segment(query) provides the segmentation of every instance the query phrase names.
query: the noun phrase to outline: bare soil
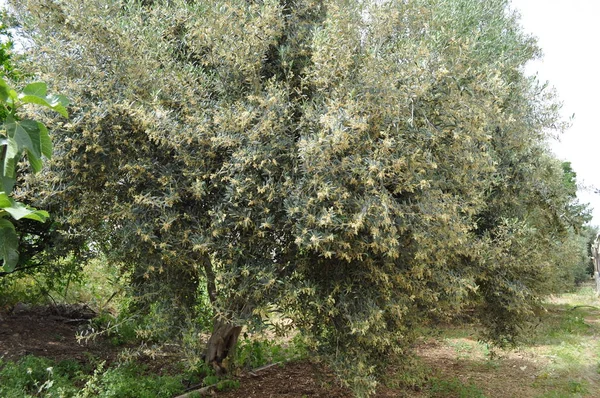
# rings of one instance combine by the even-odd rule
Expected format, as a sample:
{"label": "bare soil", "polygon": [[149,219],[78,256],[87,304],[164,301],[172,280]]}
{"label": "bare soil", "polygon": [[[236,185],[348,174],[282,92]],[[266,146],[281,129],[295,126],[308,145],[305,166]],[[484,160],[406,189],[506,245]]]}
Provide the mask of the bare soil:
{"label": "bare soil", "polygon": [[421,344],[417,349],[417,354],[423,361],[427,365],[437,373],[447,379],[455,378],[466,384],[473,384],[480,388],[487,398],[526,397],[540,397],[540,391],[532,387],[541,364],[538,360],[524,353],[514,352],[505,353],[503,357],[495,361],[489,361],[489,366],[481,366],[482,362],[486,360],[482,354],[469,353],[468,358],[461,358],[454,348],[434,341]]}
{"label": "bare soil", "polygon": [[343,398],[352,396],[350,391],[340,385],[333,374],[324,370],[322,366],[307,362],[288,363],[284,366],[275,366],[253,374],[247,374],[240,377],[240,388],[233,391],[218,393],[217,396],[223,398],[262,398],[266,397],[277,398],[307,397],[324,398]]}
{"label": "bare soil", "polygon": [[[545,392],[535,386],[536,379],[546,364],[546,359],[524,351],[506,352],[499,360],[489,361],[482,352],[477,351],[475,339],[453,339],[454,347],[443,341],[433,339],[421,341],[416,352],[420,362],[430,371],[431,377],[447,380],[460,380],[464,385],[475,384],[485,396],[491,398],[517,397],[522,398],[537,397]],[[123,347],[115,346],[102,337],[84,344],[75,337],[93,314],[86,313],[86,308],[25,308],[0,313],[0,357],[14,361],[28,354],[59,360],[67,359],[76,360],[83,364],[98,359],[105,360],[109,364],[117,359]],[[240,387],[234,391],[212,392],[213,396],[224,398],[288,398],[317,397],[340,398],[353,396],[349,390],[342,386],[333,374],[320,364],[304,361],[275,366],[253,373],[239,375]],[[423,397],[437,396],[431,392],[396,387],[393,382],[399,372],[391,369],[388,376],[391,383],[383,383],[376,396],[380,398],[405,397]],[[178,360],[175,354],[165,353],[164,358],[139,358],[155,373],[171,373],[176,367],[172,365]],[[576,396],[600,397],[600,391],[589,391],[589,393]],[[595,380],[592,386],[599,386],[600,380]]]}
{"label": "bare soil", "polygon": [[81,343],[77,340],[77,334],[94,314],[84,306],[29,307],[18,303],[10,312],[0,313],[0,357],[15,361],[26,355],[32,355],[61,360],[71,359],[83,363],[90,360],[90,356],[104,359],[111,363],[116,357],[122,348],[113,346],[103,339]]}
{"label": "bare soil", "polygon": [[[10,311],[0,312],[0,358],[16,361],[28,354],[58,360],[73,359],[83,364],[99,359],[107,361],[107,365],[116,360],[123,348],[112,344],[107,339],[99,338],[86,342],[78,340],[77,335],[87,326],[90,315],[84,307],[79,310],[72,306],[62,308],[52,307],[31,307],[19,305]],[[340,386],[335,377],[321,366],[307,362],[300,362],[279,366],[275,366],[253,374],[244,374],[240,376],[240,388],[233,391],[217,393],[219,397],[229,397],[259,398],[268,397],[276,398],[291,397],[340,398],[352,396],[348,390]],[[137,357],[154,373],[172,373],[177,358],[164,350],[158,355]]]}

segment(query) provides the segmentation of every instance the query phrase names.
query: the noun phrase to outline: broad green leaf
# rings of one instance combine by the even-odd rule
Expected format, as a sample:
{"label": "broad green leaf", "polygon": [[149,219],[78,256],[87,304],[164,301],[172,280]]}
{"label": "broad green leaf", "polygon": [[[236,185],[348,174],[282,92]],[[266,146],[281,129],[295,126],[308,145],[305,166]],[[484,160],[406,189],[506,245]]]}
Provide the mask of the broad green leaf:
{"label": "broad green leaf", "polygon": [[15,179],[16,160],[19,152],[18,150],[18,146],[17,142],[13,139],[8,138],[7,143],[7,147],[4,160],[3,167],[3,176],[8,178]]}
{"label": "broad green leaf", "polygon": [[50,108],[66,118],[67,116],[68,118],[68,113],[64,105],[60,103],[59,103],[55,105],[50,106],[52,107]]}
{"label": "broad green leaf", "polygon": [[[17,152],[20,152],[25,149],[30,151],[40,159],[42,155],[42,145],[48,145],[49,137],[42,138],[41,135],[47,136],[47,130],[43,131],[40,131],[40,123],[33,120],[27,120],[17,121],[11,117],[8,117],[5,124],[8,135],[8,140],[14,139],[17,144]],[[48,151],[47,147],[44,151]]]}
{"label": "broad green leaf", "polygon": [[49,98],[41,97],[30,95],[20,95],[19,100],[24,103],[34,104],[46,107],[51,109],[55,111],[65,117],[69,117],[65,107],[61,101],[55,100]]}
{"label": "broad green leaf", "polygon": [[64,95],[58,94],[51,94],[53,95],[49,95],[46,97],[51,106],[54,107],[59,104],[63,106],[63,107],[67,107],[70,103],[70,101],[68,97]]}
{"label": "broad green leaf", "polygon": [[5,271],[9,272],[13,270],[17,264],[19,255],[17,250],[18,244],[18,238],[13,224],[8,220],[0,218],[0,257],[3,261],[3,266]]}
{"label": "broad green leaf", "polygon": [[45,107],[50,108],[52,107],[45,97],[40,97],[32,95],[25,95],[21,94],[18,98],[22,103],[37,104]]}
{"label": "broad green leaf", "polygon": [[47,91],[47,87],[46,83],[42,82],[35,82],[29,84],[23,89],[23,93],[27,95],[30,95],[40,97],[46,97]]}
{"label": "broad green leaf", "polygon": [[9,97],[9,93],[10,89],[6,82],[5,82],[3,78],[0,78],[0,101],[6,101]]}
{"label": "broad green leaf", "polygon": [[37,173],[42,170],[43,165],[42,160],[42,159],[31,152],[31,151],[27,150],[27,157],[31,167],[34,173]]}
{"label": "broad green leaf", "polygon": [[29,135],[23,126],[22,121],[15,120],[12,116],[8,115],[5,121],[5,128],[9,139],[14,139],[19,145],[19,149],[24,148],[31,147],[32,145]]}
{"label": "broad green leaf", "polygon": [[50,216],[48,212],[43,210],[40,210],[32,209],[32,211],[26,215],[21,218],[34,220],[42,223],[46,222]]}
{"label": "broad green leaf", "polygon": [[69,117],[66,108],[70,101],[65,95],[52,95],[46,96],[47,90],[46,83],[39,83],[33,83],[25,87],[22,94],[18,97],[21,102],[26,103],[35,104],[50,108],[65,117]]}
{"label": "broad green leaf", "polygon": [[46,127],[43,123],[38,122],[39,133],[40,147],[41,152],[46,158],[51,159],[52,155],[52,143],[48,131]]}
{"label": "broad green leaf", "polygon": [[[27,206],[22,203],[14,201],[12,198],[6,197],[6,193],[2,193],[1,198],[2,196],[2,204],[0,208],[10,214],[15,220],[19,220],[24,218],[31,219],[42,222],[46,221],[49,215],[46,211],[38,210]],[[8,198],[8,202],[6,199]]]}
{"label": "broad green leaf", "polygon": [[0,192],[0,208],[2,208],[11,207],[13,203],[12,199],[9,197],[7,192]]}
{"label": "broad green leaf", "polygon": [[0,191],[8,193],[12,192],[12,190],[15,184],[15,178],[9,177],[4,175],[4,163],[0,161]]}

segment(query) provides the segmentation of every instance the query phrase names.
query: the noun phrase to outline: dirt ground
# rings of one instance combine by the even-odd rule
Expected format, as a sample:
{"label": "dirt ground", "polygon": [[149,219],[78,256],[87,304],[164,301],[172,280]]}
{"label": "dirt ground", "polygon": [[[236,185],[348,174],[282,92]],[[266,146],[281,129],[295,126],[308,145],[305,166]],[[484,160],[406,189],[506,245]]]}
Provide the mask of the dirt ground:
{"label": "dirt ground", "polygon": [[[505,353],[501,360],[490,362],[488,367],[480,365],[485,359],[482,354],[469,353],[468,358],[462,358],[456,349],[437,342],[429,342],[420,345],[417,349],[417,354],[423,361],[427,365],[446,378],[450,379],[455,378],[466,384],[476,384],[488,398],[527,397],[538,397],[541,393],[532,386],[541,365],[538,361],[525,353],[513,352]],[[472,341],[465,339],[465,345]]]}
{"label": "dirt ground", "polygon": [[[109,363],[115,360],[122,349],[101,338],[85,343],[78,342],[76,335],[87,323],[87,318],[94,315],[82,308],[78,309],[20,308],[9,313],[0,313],[0,358],[16,360],[28,354],[46,357],[57,360],[74,359],[83,363],[90,361],[90,357],[105,359]],[[416,352],[421,364],[430,370],[432,377],[448,380],[458,380],[465,384],[474,383],[488,398],[523,397],[536,397],[544,393],[534,387],[536,378],[545,361],[529,353],[516,351],[507,353],[497,361],[490,361],[488,366],[481,366],[485,361],[484,353],[477,353],[474,339],[455,339],[452,346],[432,339],[419,344]],[[352,397],[351,393],[339,383],[333,374],[320,365],[304,361],[275,366],[253,373],[247,373],[240,376],[240,388],[225,392],[212,392],[213,396],[224,398],[259,398],[266,397],[277,398],[326,397],[335,398]],[[403,397],[424,397],[437,396],[431,392],[396,388],[393,383],[386,383],[378,391],[376,397],[382,398]],[[157,360],[151,370],[164,373],[155,366],[168,367],[167,363],[159,365]],[[392,382],[396,376],[392,369],[388,377]],[[461,350],[468,351],[468,355],[461,356]]]}
{"label": "dirt ground", "polygon": [[[84,307],[79,308],[67,307],[62,308],[44,307],[33,308],[22,306],[8,312],[0,312],[0,357],[15,361],[26,355],[33,355],[59,360],[72,359],[84,364],[92,358],[107,360],[107,365],[116,360],[123,347],[117,347],[101,337],[87,342],[78,341],[76,337],[88,323],[88,318],[92,316]],[[332,374],[323,370],[321,366],[305,362],[272,367],[253,374],[240,375],[240,388],[232,391],[218,393],[218,397],[231,398],[239,397],[250,398],[269,397],[276,398],[291,397],[340,398],[352,396],[348,390],[340,386]],[[140,359],[156,373],[164,373],[157,366],[171,367],[169,358],[155,358],[149,360]]]}
{"label": "dirt ground", "polygon": [[90,355],[104,359],[110,362],[116,358],[121,348],[112,346],[102,339],[80,344],[75,336],[94,314],[85,306],[31,307],[19,304],[9,312],[0,313],[0,357],[11,360],[17,360],[26,355],[32,355],[46,357],[58,360],[73,359],[82,363],[89,360]]}
{"label": "dirt ground", "polygon": [[331,373],[325,371],[318,365],[306,362],[292,363],[283,366],[277,366],[252,374],[245,374],[240,377],[240,388],[236,390],[220,393],[216,396],[223,398],[262,398],[266,397],[279,398],[305,397],[326,398],[342,398],[351,396],[350,392],[339,384]]}

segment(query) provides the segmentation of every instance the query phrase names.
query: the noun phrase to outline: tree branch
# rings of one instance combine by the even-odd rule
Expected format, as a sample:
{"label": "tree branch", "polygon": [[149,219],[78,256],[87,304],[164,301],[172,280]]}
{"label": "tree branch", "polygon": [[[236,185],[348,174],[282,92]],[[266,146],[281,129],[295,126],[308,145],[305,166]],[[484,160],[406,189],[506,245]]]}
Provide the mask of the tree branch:
{"label": "tree branch", "polygon": [[212,264],[208,255],[203,257],[202,261],[206,277],[207,285],[207,289],[209,297],[210,302],[214,307],[217,297],[217,292],[215,280],[215,273],[212,267]]}

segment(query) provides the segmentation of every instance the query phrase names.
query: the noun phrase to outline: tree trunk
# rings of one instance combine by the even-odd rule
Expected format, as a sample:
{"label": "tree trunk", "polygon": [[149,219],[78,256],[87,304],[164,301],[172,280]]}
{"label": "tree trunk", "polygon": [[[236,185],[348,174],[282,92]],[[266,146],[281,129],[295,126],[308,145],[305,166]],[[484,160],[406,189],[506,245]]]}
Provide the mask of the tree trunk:
{"label": "tree trunk", "polygon": [[207,344],[205,352],[205,363],[209,364],[214,368],[217,375],[218,376],[225,374],[227,370],[223,365],[223,360],[234,352],[242,327],[223,319],[217,319],[214,323],[213,332]]}
{"label": "tree trunk", "polygon": [[592,250],[594,267],[594,277],[596,284],[596,294],[600,296],[600,234],[598,234],[592,246]]}
{"label": "tree trunk", "polygon": [[[205,364],[210,364],[215,370],[216,374],[220,376],[226,373],[226,369],[223,365],[223,360],[234,352],[242,327],[234,324],[226,319],[222,317],[217,316],[214,321],[213,330],[211,337],[207,343],[204,355]],[[211,304],[215,306],[217,298],[217,292],[215,280],[215,274],[209,257],[206,256],[201,260],[205,271],[207,286],[207,290]]]}

